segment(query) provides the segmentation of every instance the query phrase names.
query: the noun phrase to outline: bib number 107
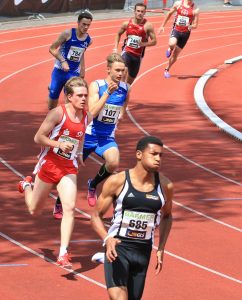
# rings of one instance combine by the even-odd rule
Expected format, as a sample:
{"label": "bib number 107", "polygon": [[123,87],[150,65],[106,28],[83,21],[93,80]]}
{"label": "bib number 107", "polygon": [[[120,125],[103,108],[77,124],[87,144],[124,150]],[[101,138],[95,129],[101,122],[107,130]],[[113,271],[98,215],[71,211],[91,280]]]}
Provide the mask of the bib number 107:
{"label": "bib number 107", "polygon": [[147,221],[135,220],[131,219],[129,223],[129,226],[130,228],[141,229],[145,230],[147,227],[148,223]]}

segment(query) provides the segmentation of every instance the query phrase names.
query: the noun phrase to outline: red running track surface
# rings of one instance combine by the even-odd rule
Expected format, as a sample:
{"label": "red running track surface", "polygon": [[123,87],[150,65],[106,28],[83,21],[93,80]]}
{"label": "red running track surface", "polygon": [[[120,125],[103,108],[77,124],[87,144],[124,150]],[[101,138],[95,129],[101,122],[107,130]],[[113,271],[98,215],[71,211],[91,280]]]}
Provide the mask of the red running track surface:
{"label": "red running track surface", "polygon": [[[148,48],[138,77],[133,86],[129,111],[116,133],[121,153],[121,169],[132,167],[136,141],[145,134],[157,135],[162,138],[166,146],[162,170],[175,184],[173,228],[166,246],[166,253],[162,273],[155,277],[155,250],[152,256],[143,299],[188,300],[212,300],[242,299],[242,279],[241,256],[242,250],[241,233],[242,229],[241,202],[242,163],[241,144],[215,127],[196,107],[193,97],[193,90],[198,79],[209,69],[219,67],[226,59],[241,55],[242,11],[201,13],[199,28],[193,31],[189,41],[177,62],[171,70],[172,77],[168,80],[163,78],[163,71],[166,64],[165,54],[171,23],[159,38],[157,46]],[[88,159],[86,168],[80,173],[77,206],[83,213],[76,212],[76,222],[71,247],[75,274],[62,269],[45,259],[55,261],[58,253],[59,222],[52,219],[53,198],[49,199],[41,216],[36,219],[31,218],[26,211],[23,198],[15,189],[21,175],[27,175],[32,172],[39,149],[33,142],[33,136],[47,112],[47,89],[53,64],[53,60],[48,52],[48,47],[61,31],[76,24],[67,24],[6,31],[0,32],[1,54],[0,84],[1,144],[0,148],[1,214],[0,245],[1,249],[0,265],[1,299],[108,299],[104,284],[103,265],[93,265],[89,258],[97,251],[102,251],[101,243],[91,229],[88,216],[92,212],[85,200],[87,178],[94,175],[99,167],[98,162]],[[228,79],[241,72],[241,62],[229,68],[224,69],[209,81],[205,94],[212,108],[241,130],[241,118],[237,116],[238,111],[235,107],[240,107],[238,81]],[[87,82],[106,77],[105,58],[112,50],[114,36],[122,20],[93,22],[90,33],[95,42],[86,53]],[[152,16],[151,20],[157,29],[161,21],[160,17]],[[3,266],[3,264],[25,264],[16,266]]]}

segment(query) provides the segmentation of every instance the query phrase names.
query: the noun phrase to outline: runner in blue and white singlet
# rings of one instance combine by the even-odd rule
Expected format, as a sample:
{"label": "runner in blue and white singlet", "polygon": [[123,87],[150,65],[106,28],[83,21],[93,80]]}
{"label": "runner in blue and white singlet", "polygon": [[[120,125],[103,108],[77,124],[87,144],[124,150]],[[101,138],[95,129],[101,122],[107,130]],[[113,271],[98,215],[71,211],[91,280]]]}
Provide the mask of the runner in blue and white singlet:
{"label": "runner in blue and white singlet", "polygon": [[[79,39],[76,34],[76,28],[72,28],[71,31],[71,38],[61,45],[59,50],[61,54],[68,64],[69,66],[69,72],[72,72],[78,75],[80,75],[81,70],[81,66],[80,63],[84,53],[92,41],[88,33],[83,40]],[[56,59],[54,67],[58,69],[62,70],[62,63],[57,59]]]}
{"label": "runner in blue and white singlet", "polygon": [[93,18],[90,12],[85,10],[79,14],[78,19],[78,23],[77,28],[73,28],[63,31],[60,35],[55,42],[53,42],[49,49],[50,53],[56,58],[55,62],[51,77],[51,82],[49,88],[48,108],[52,109],[57,106],[59,97],[62,90],[67,80],[74,76],[81,76],[83,79],[85,75],[85,70],[84,53],[91,44],[92,40],[87,32]]}
{"label": "runner in blue and white singlet", "polygon": [[[115,131],[119,116],[123,106],[126,100],[128,91],[128,86],[125,82],[120,82],[117,90],[114,91],[109,97],[104,106],[98,115],[93,120],[89,125],[86,130],[86,134],[96,136],[115,137]],[[104,80],[97,80],[96,82],[98,86],[99,90],[99,97],[101,98],[103,94],[108,90],[108,83]]]}
{"label": "runner in blue and white singlet", "polygon": [[115,131],[117,127],[117,123],[121,120],[125,112],[129,97],[129,85],[121,81],[125,71],[125,64],[123,59],[118,53],[112,53],[107,58],[107,68],[108,76],[103,80],[98,80],[91,83],[89,87],[89,97],[88,104],[90,113],[93,115],[93,120],[87,128],[86,131],[83,152],[83,159],[85,160],[91,152],[94,152],[105,160],[98,173],[93,179],[88,181],[88,202],[90,206],[94,206],[97,198],[96,191],[96,186],[102,181],[112,174],[119,167],[119,151],[118,146],[115,140]]}

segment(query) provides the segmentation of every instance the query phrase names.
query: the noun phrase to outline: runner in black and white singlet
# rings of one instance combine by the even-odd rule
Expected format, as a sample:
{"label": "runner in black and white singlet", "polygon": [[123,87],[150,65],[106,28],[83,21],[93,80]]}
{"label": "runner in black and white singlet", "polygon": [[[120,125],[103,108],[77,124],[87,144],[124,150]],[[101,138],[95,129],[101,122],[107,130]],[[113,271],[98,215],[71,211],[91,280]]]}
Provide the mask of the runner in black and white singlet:
{"label": "runner in black and white singlet", "polygon": [[165,205],[165,200],[162,189],[160,185],[159,174],[155,172],[155,184],[154,189],[146,193],[139,191],[134,188],[130,179],[129,171],[125,171],[125,184],[120,194],[116,200],[116,206],[111,226],[108,232],[108,235],[118,237],[121,241],[136,242],[151,246],[153,240],[154,230],[160,219],[160,209]]}
{"label": "runner in black and white singlet", "polygon": [[[146,276],[151,254],[155,228],[159,225],[160,231],[157,255],[156,275],[160,272],[162,268],[164,249],[171,227],[172,221],[172,206],[173,186],[169,179],[163,175],[158,173],[161,162],[163,147],[162,141],[155,137],[149,136],[141,139],[137,144],[136,153],[137,164],[132,169],[113,175],[104,183],[102,192],[98,199],[96,208],[92,216],[92,226],[104,242],[106,254],[104,263],[105,269],[105,277],[110,299],[122,299],[137,300],[141,299],[143,293]],[[113,204],[114,206],[114,212],[110,228],[107,234],[102,219],[103,216]]]}

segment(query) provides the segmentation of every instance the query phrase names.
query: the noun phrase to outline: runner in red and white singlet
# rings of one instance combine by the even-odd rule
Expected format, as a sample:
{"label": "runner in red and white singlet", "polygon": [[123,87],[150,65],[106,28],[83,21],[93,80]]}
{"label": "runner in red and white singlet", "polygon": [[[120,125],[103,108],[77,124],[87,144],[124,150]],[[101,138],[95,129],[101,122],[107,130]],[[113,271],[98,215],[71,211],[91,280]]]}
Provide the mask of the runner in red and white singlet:
{"label": "runner in red and white singlet", "polygon": [[[83,138],[87,124],[87,113],[83,109],[82,114],[83,116],[81,122],[73,122],[70,118],[66,109],[66,105],[63,105],[59,108],[63,109],[61,121],[57,124],[55,126],[49,135],[49,139],[59,142],[59,144],[64,142],[68,142],[72,143],[72,150],[67,153],[63,152],[59,147],[52,148],[48,147],[44,147],[42,151],[39,156],[39,161],[35,169],[34,174],[38,173],[38,177],[44,181],[50,183],[58,183],[65,174],[78,174],[78,164],[77,159],[78,149],[80,148],[80,144]],[[55,165],[57,166],[55,172],[49,168],[50,164],[54,166]]]}
{"label": "runner in red and white singlet", "polygon": [[174,23],[172,31],[170,36],[169,43],[169,47],[166,53],[166,57],[169,58],[168,65],[165,69],[164,74],[164,78],[170,78],[171,76],[169,72],[170,68],[176,61],[180,53],[185,46],[190,36],[191,30],[197,28],[198,24],[199,8],[195,8],[195,2],[191,0],[184,0],[180,1],[176,1],[166,16],[162,24],[158,30],[158,34],[164,32],[164,28],[170,18],[174,14],[176,14]]}
{"label": "runner in red and white singlet", "polygon": [[118,52],[118,47],[120,39],[123,33],[126,32],[126,38],[123,45],[121,54],[126,64],[127,70],[126,78],[124,79],[128,84],[132,84],[135,79],[136,78],[140,68],[142,58],[144,54],[145,47],[152,46],[156,45],[156,38],[153,25],[144,18],[146,11],[146,5],[143,3],[136,3],[134,10],[134,17],[127,21],[123,22],[115,38],[115,42],[113,52]]}
{"label": "runner in red and white singlet", "polygon": [[78,169],[77,158],[81,165],[83,161],[82,157],[83,139],[87,123],[87,114],[85,110],[85,106],[88,95],[88,87],[86,82],[80,77],[73,77],[65,83],[66,104],[58,107],[49,112],[37,132],[34,138],[35,142],[44,148],[40,156],[39,161],[35,169],[36,174],[33,191],[31,186],[32,178],[28,176],[18,184],[19,192],[24,193],[26,204],[30,214],[34,215],[42,208],[45,201],[55,185],[60,196],[63,209],[63,215],[61,223],[61,244],[57,264],[64,267],[71,267],[70,258],[67,251],[74,225],[74,219],[75,205],[77,193],[77,173]]}
{"label": "runner in red and white singlet", "polygon": [[174,24],[174,29],[180,32],[186,32],[190,31],[189,27],[192,23],[194,18],[194,2],[192,3],[190,7],[188,7],[184,6],[184,0],[183,0],[180,6],[178,7],[176,16]]}
{"label": "runner in red and white singlet", "polygon": [[148,21],[144,18],[140,24],[135,24],[133,23],[133,19],[130,19],[126,30],[126,36],[127,36],[123,50],[124,51],[135,56],[139,57],[143,56],[143,54],[145,47],[140,46],[140,42],[146,42],[147,40],[147,34],[144,28],[145,24]]}

